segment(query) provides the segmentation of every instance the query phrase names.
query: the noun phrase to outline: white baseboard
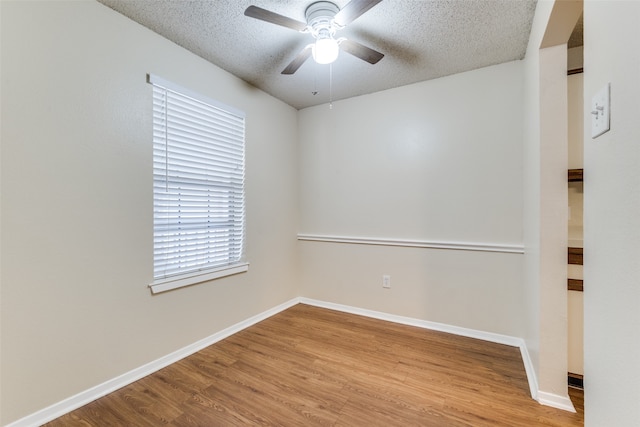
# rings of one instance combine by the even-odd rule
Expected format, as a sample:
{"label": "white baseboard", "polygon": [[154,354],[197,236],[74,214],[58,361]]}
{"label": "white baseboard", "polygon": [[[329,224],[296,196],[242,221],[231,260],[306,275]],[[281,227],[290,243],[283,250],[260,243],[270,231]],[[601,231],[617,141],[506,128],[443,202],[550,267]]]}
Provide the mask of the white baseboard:
{"label": "white baseboard", "polygon": [[[531,397],[543,404],[547,404],[538,399],[539,394],[536,374],[524,340],[521,338],[487,332],[417,319],[394,315],[382,312],[375,311],[344,305],[332,303],[301,297],[298,302],[305,304],[378,319],[427,329],[439,331],[511,346],[519,348],[521,353],[530,390]],[[548,405],[562,409],[575,411],[572,405],[570,410],[565,406]]]}
{"label": "white baseboard", "polygon": [[522,340],[522,344],[520,347],[520,351],[529,385],[531,397],[535,400],[538,400],[538,387],[537,376],[535,372],[534,366],[524,340]]}
{"label": "white baseboard", "polygon": [[298,297],[277,306],[167,355],[43,409],[7,425],[6,427],[30,427],[42,425],[140,379],[230,336],[295,305],[300,303],[397,323],[478,339],[519,348],[523,359],[532,397],[542,404],[569,411],[576,412],[569,398],[545,392],[539,391],[535,372],[524,341],[520,338],[406,317],[350,306],[322,301],[302,297]]}
{"label": "white baseboard", "polygon": [[562,396],[554,394],[548,392],[538,391],[537,395],[539,399],[537,399],[540,404],[575,413],[576,411],[573,404],[568,396]]}
{"label": "white baseboard", "polygon": [[339,311],[392,322],[427,329],[444,332],[466,337],[475,338],[491,342],[517,347],[521,347],[524,341],[520,338],[487,332],[455,326],[406,317],[350,306],[332,303],[302,297],[298,300],[304,304],[331,309]]}
{"label": "white baseboard", "polygon": [[511,346],[519,348],[522,358],[532,398],[542,404],[575,413],[575,409],[569,398],[538,390],[537,377],[525,341],[521,338],[487,332],[417,319],[394,315],[360,308],[301,297],[298,302],[305,304],[378,319],[427,329],[434,330]]}
{"label": "white baseboard", "polygon": [[243,321],[158,359],[75,395],[9,424],[5,427],[32,427],[42,425],[108,394],[132,383],[167,366],[251,326],[299,303],[299,299],[295,298]]}
{"label": "white baseboard", "polygon": [[526,346],[523,341],[523,345],[520,347],[522,358],[523,360],[532,398],[540,403],[540,404],[575,413],[576,411],[573,404],[568,396],[562,396],[540,390],[537,380],[537,376],[534,370],[533,364]]}

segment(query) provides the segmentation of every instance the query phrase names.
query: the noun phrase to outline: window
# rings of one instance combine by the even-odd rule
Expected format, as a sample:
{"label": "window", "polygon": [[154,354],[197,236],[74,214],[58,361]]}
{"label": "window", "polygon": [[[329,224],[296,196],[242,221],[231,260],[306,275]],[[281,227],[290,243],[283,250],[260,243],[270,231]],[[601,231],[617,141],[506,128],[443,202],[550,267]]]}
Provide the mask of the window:
{"label": "window", "polygon": [[244,114],[150,74],[147,79],[153,86],[153,183],[154,205],[154,278],[151,288],[153,293],[160,292],[245,271],[249,266],[244,260],[245,219],[244,200]]}

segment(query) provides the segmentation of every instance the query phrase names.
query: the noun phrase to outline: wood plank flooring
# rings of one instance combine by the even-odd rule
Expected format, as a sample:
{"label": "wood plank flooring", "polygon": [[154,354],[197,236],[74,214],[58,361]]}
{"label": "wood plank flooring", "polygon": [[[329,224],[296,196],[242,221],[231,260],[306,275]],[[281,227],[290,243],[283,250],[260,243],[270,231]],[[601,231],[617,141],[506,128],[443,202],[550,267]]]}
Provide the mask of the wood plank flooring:
{"label": "wood plank flooring", "polygon": [[517,348],[367,318],[299,304],[134,383],[51,422],[46,426],[245,426],[249,425],[284,426],[583,426],[583,409],[574,414],[541,405],[531,399],[520,352]]}

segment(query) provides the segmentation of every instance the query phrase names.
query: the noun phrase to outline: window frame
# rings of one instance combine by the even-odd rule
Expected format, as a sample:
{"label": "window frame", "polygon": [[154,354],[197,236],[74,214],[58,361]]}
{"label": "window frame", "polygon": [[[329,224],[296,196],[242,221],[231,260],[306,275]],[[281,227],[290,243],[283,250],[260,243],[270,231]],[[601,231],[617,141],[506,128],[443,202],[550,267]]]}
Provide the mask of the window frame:
{"label": "window frame", "polygon": [[[149,286],[154,294],[232,275],[248,271],[249,264],[245,258],[246,227],[245,202],[246,196],[244,184],[246,140],[246,117],[245,113],[152,74],[147,74],[147,82],[153,86],[153,105],[152,110],[154,130],[164,127],[164,137],[158,137],[155,131],[152,140],[154,155],[154,184],[153,189],[154,211],[154,238],[153,249],[154,279]],[[228,204],[214,209],[218,217],[226,211],[230,216],[226,240],[209,236],[216,233],[218,229],[210,226],[196,228],[198,232],[208,235],[205,241],[217,251],[222,243],[223,255],[230,262],[211,264],[214,255],[205,255],[206,262],[202,263],[200,254],[197,262],[185,267],[187,271],[158,274],[159,266],[181,268],[185,261],[177,248],[193,242],[182,226],[186,215],[175,205],[166,206],[167,199],[175,197],[180,205],[186,197],[180,194],[183,190],[170,187],[180,185],[186,166],[176,167],[182,171],[170,167],[171,161],[177,161],[178,154],[173,153],[170,157],[170,147],[181,151],[183,143],[167,129],[173,126],[172,103],[167,100],[171,97],[183,97],[188,102],[193,102],[190,107],[197,108],[202,104],[202,110],[197,112],[211,114],[211,118],[225,115],[232,118],[241,137],[235,134],[231,143],[223,142],[212,137],[202,137],[196,144],[210,144],[205,148],[210,148],[217,153],[219,146],[233,148],[234,152],[233,168],[226,168],[234,171],[228,182],[224,184],[219,180],[195,178],[194,182],[199,186],[203,184],[214,193],[231,191]],[[174,246],[174,255],[178,260],[162,264],[157,252],[161,252],[159,240],[166,241],[166,236],[172,234],[174,238],[169,240],[169,246]],[[156,91],[164,91],[163,110],[157,110]],[[159,191],[160,171],[164,171],[164,180],[161,184],[166,186],[167,190],[163,192]],[[156,158],[161,149],[164,149],[164,169]],[[159,211],[175,208],[178,213],[174,214],[165,213],[161,220]],[[194,131],[189,125],[180,125],[178,132],[186,130]],[[210,208],[211,201],[216,199],[210,195],[203,198]],[[228,162],[228,158],[216,157],[215,162]],[[204,212],[204,207],[198,212],[208,216],[209,220],[214,214]],[[196,154],[189,158],[201,160]],[[218,195],[218,201],[226,197]],[[174,106],[177,112],[181,112],[180,108]],[[220,111],[220,116],[211,111]],[[186,169],[192,173],[196,169]],[[236,197],[239,191],[241,198]],[[170,221],[163,224],[159,221]]]}

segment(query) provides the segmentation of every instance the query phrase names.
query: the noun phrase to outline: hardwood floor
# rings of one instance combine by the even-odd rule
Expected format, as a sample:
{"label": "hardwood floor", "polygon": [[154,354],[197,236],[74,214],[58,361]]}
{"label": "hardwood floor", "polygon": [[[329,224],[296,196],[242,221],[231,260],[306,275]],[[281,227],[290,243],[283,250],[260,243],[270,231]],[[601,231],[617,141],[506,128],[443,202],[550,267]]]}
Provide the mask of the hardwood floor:
{"label": "hardwood floor", "polygon": [[579,388],[569,387],[568,390],[570,398],[578,414],[580,414],[584,423],[584,390]]}
{"label": "hardwood floor", "polygon": [[583,426],[583,410],[575,414],[543,406],[531,399],[520,352],[517,348],[416,328],[299,304],[130,385],[51,422],[46,426],[238,426],[255,425],[312,426]]}

